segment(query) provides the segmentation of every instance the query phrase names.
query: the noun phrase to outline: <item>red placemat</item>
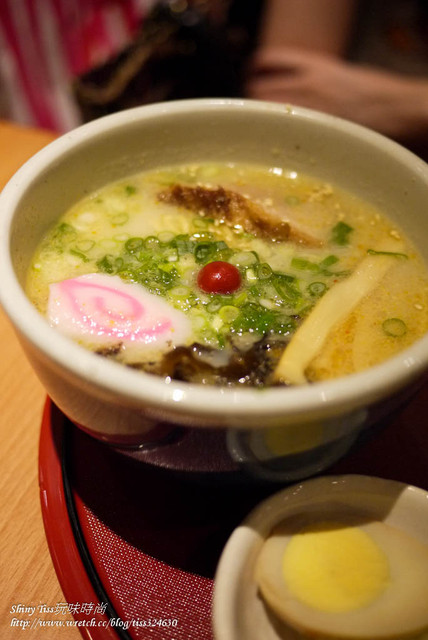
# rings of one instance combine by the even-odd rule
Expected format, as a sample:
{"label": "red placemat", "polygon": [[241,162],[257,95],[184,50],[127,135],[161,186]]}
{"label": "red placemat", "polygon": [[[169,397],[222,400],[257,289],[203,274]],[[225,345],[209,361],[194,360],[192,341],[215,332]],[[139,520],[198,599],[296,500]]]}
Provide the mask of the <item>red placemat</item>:
{"label": "red placemat", "polygon": [[[211,640],[211,602],[214,572],[223,546],[232,531],[258,502],[278,489],[278,485],[260,485],[233,473],[198,473],[173,470],[143,461],[136,455],[114,449],[92,438],[70,423],[48,399],[45,407],[40,442],[40,484],[42,509],[46,533],[54,565],[67,602],[75,606],[71,610],[76,621],[94,625],[78,627],[85,640]],[[328,474],[357,473],[395,479],[428,489],[428,431],[426,419],[426,386],[406,408],[390,420],[367,441],[330,469]],[[206,456],[219,455],[218,449],[207,446]],[[209,469],[223,468],[214,461]]]}

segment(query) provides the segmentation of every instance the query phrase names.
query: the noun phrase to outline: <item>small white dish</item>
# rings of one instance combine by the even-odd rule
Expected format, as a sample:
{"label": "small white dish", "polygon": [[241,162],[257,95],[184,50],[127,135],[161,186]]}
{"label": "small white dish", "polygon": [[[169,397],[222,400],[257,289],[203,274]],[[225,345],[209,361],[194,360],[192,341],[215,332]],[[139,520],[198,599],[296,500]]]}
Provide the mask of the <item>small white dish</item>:
{"label": "small white dish", "polygon": [[[359,475],[344,475],[320,477],[297,484],[280,491],[261,503],[231,535],[222,553],[215,577],[213,612],[214,635],[216,640],[297,640],[304,637],[292,628],[280,622],[269,612],[259,594],[254,577],[255,563],[263,543],[273,528],[286,518],[303,512],[307,515],[309,511],[353,509],[385,522],[428,544],[428,493],[422,489],[395,481]],[[428,640],[427,631],[416,640]]]}

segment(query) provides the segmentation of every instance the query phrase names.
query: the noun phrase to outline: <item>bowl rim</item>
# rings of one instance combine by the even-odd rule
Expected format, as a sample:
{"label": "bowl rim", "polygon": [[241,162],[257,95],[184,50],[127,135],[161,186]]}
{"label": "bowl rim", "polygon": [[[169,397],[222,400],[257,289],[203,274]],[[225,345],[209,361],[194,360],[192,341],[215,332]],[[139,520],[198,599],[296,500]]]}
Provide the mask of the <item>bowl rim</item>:
{"label": "bowl rim", "polygon": [[143,372],[130,370],[117,363],[104,360],[52,329],[27,298],[15,275],[9,253],[10,233],[13,214],[25,190],[64,153],[85,144],[112,129],[126,128],[141,121],[177,114],[243,110],[247,113],[272,113],[286,117],[317,122],[324,127],[356,137],[392,156],[426,182],[428,191],[428,166],[423,160],[393,141],[360,125],[323,113],[295,106],[244,99],[218,98],[203,98],[140,106],[106,116],[80,126],[54,140],[28,160],[11,178],[0,195],[0,272],[3,276],[0,291],[0,304],[21,336],[69,375],[91,381],[92,385],[108,394],[120,395],[127,403],[138,406],[142,403],[157,408],[173,407],[175,413],[192,415],[202,412],[208,416],[218,415],[220,395],[222,412],[231,416],[250,414],[261,416],[273,416],[285,413],[291,416],[323,409],[338,410],[345,405],[350,408],[374,402],[411,382],[428,367],[428,334],[394,357],[365,371],[332,380],[297,387],[283,388],[250,389],[208,388],[201,385],[166,380]]}

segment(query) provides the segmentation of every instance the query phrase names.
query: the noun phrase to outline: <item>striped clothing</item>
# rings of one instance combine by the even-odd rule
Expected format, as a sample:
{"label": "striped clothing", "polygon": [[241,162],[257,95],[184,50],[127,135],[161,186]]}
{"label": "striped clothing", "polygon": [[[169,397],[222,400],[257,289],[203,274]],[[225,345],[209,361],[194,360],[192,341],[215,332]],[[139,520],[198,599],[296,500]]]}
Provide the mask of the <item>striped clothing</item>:
{"label": "striped clothing", "polygon": [[0,116],[28,125],[64,132],[80,124],[80,114],[70,91],[73,78],[103,63],[123,49],[134,36],[144,17],[157,0],[0,0]]}

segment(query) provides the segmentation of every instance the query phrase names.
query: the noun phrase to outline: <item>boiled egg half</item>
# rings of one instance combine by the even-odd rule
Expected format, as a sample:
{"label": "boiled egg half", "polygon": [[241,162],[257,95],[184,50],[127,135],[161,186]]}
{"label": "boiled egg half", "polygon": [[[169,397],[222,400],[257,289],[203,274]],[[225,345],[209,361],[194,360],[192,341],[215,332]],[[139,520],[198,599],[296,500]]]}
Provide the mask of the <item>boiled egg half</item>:
{"label": "boiled egg half", "polygon": [[428,628],[428,546],[415,537],[383,521],[376,521],[358,514],[349,515],[342,519],[320,515],[315,519],[306,522],[304,516],[296,516],[277,525],[263,543],[255,565],[255,579],[263,600],[278,618],[304,635],[348,639],[382,639],[410,637]]}

